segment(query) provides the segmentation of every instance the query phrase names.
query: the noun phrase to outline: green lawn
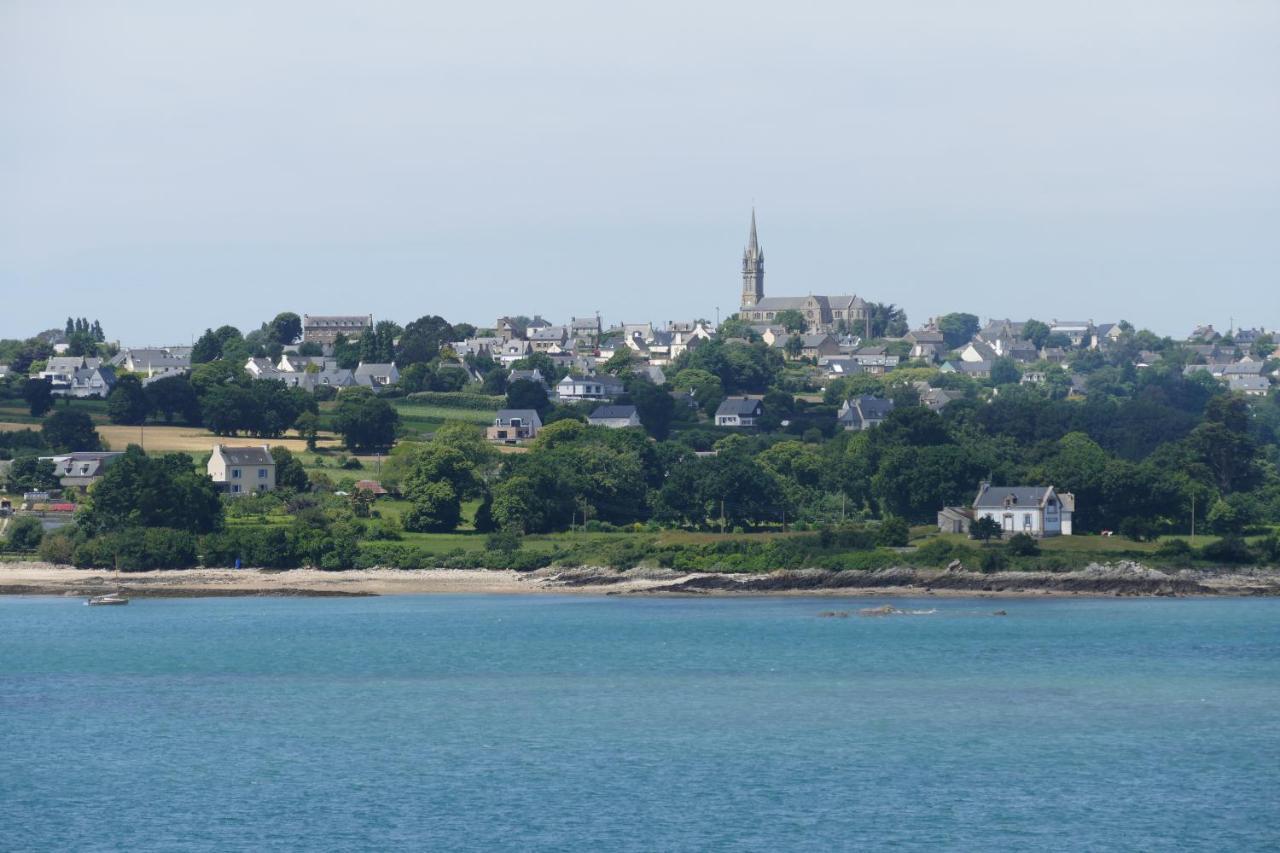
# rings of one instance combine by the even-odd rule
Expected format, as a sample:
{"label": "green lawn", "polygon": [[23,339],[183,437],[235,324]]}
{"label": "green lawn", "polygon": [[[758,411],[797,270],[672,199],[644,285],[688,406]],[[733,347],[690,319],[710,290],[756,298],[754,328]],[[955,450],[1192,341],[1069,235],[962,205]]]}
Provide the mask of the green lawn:
{"label": "green lawn", "polygon": [[[109,424],[106,401],[97,399],[55,399],[55,408],[50,410],[50,414],[54,411],[65,408],[81,410],[87,412],[95,424]],[[20,400],[0,400],[0,422],[37,425],[42,423],[44,418],[31,417],[27,402]]]}

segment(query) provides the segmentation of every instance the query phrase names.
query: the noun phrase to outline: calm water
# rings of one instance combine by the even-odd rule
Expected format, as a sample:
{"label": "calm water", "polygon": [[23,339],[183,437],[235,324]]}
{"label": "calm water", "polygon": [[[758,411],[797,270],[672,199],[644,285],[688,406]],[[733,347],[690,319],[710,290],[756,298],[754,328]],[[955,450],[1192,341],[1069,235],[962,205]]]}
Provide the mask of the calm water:
{"label": "calm water", "polygon": [[1280,600],[958,601],[896,602],[940,611],[922,617],[819,619],[820,610],[883,603],[829,600],[636,600],[530,597],[393,597],[373,599],[228,599],[136,601],[126,608],[85,608],[79,600],[0,598],[0,848],[7,850],[671,850],[961,849],[966,850],[1254,850],[1280,847]]}

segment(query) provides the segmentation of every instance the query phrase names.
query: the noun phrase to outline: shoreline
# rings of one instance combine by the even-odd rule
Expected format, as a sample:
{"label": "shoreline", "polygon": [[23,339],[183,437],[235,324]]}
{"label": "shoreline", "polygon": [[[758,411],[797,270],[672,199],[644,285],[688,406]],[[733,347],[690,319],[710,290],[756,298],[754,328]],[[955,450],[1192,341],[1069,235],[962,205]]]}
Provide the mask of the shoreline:
{"label": "shoreline", "polygon": [[1008,572],[987,574],[959,571],[896,568],[872,572],[804,570],[749,574],[688,572],[660,569],[637,569],[621,572],[604,568],[546,569],[525,573],[509,570],[463,569],[362,569],[349,571],[232,569],[189,569],[115,573],[35,563],[0,564],[0,595],[90,596],[121,589],[130,597],[149,598],[243,596],[298,597],[343,597],[434,594],[547,594],[600,596],[625,595],[701,597],[776,596],[1020,598],[1037,597],[1167,597],[1280,596],[1280,572],[1252,569],[1214,571],[1190,570],[1168,573],[1131,563],[1097,566],[1070,572]]}

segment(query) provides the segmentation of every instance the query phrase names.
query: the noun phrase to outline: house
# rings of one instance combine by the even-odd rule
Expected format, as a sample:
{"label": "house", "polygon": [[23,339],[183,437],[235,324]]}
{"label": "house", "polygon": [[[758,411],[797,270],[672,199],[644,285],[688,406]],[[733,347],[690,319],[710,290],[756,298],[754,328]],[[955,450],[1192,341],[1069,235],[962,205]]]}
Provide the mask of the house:
{"label": "house", "polygon": [[163,375],[184,373],[191,368],[189,347],[165,347],[161,348],[134,348],[122,350],[108,362],[111,366],[123,371],[145,375],[149,378]]}
{"label": "house", "polygon": [[568,340],[569,332],[567,326],[560,325],[528,330],[527,339],[533,351],[538,352],[561,351]]}
{"label": "house", "polygon": [[302,318],[303,341],[327,345],[334,344],[338,336],[342,335],[348,340],[358,338],[365,332],[372,329],[374,324],[373,315],[343,315],[325,316],[304,314]]}
{"label": "house", "polygon": [[11,372],[10,366],[6,364],[0,364],[0,381],[8,378]]}
{"label": "house", "polygon": [[991,362],[1000,357],[994,347],[981,341],[971,341],[959,350],[960,360],[967,363]]}
{"label": "house", "polygon": [[[821,357],[827,357],[838,356],[841,352],[838,341],[828,333],[816,333],[800,335],[800,349],[797,357],[815,360]],[[780,340],[779,344],[785,349],[791,338],[787,337]]]}
{"label": "house", "polygon": [[838,425],[847,430],[865,430],[880,425],[894,408],[894,401],[865,395],[847,400],[842,406],[837,416]]}
{"label": "house", "polygon": [[557,397],[563,401],[596,400],[608,400],[624,393],[625,389],[621,381],[609,374],[585,375],[572,373],[565,376],[556,386]]}
{"label": "house", "polygon": [[715,426],[737,428],[755,426],[757,420],[763,413],[763,405],[761,400],[744,397],[727,397],[720,405],[715,414]]}
{"label": "house", "polygon": [[536,409],[503,409],[496,413],[494,424],[486,428],[486,438],[490,441],[508,444],[515,444],[535,438],[543,426]]}
{"label": "house", "polygon": [[1039,352],[1033,342],[1022,340],[1010,342],[1005,348],[1002,355],[1010,358],[1019,363],[1028,364],[1038,361],[1040,357]]}
{"label": "house", "polygon": [[569,338],[576,348],[595,349],[600,339],[602,330],[600,317],[595,315],[584,317],[572,317],[569,326]]}
{"label": "house", "polygon": [[357,385],[374,388],[390,387],[398,383],[400,375],[394,363],[365,363],[361,362],[353,372],[353,377]]}
{"label": "house", "polygon": [[364,491],[369,493],[375,498],[387,495],[389,491],[377,481],[373,480],[360,480],[355,483],[354,492]]}
{"label": "house", "polygon": [[549,391],[550,390],[544,376],[538,368],[530,369],[515,369],[511,370],[507,378],[508,386],[517,381],[530,381],[541,385]]}
{"label": "house", "polygon": [[1086,344],[1092,347],[1096,347],[1095,328],[1092,321],[1060,321],[1055,319],[1049,326],[1051,335],[1062,334],[1070,340],[1072,346],[1078,348]]}
{"label": "house", "polygon": [[1053,486],[1029,486],[995,487],[983,482],[973,503],[972,516],[974,522],[984,517],[996,521],[1005,535],[1024,533],[1036,537],[1063,535],[1072,535],[1072,521],[1075,504],[1074,496],[1068,493],[1058,493]]}
{"label": "house", "polygon": [[941,332],[934,329],[921,329],[909,332],[905,339],[913,345],[908,356],[912,359],[918,359],[936,363],[948,349],[944,336]]}
{"label": "house", "polygon": [[497,355],[498,360],[507,365],[524,358],[531,354],[532,351],[530,342],[525,339],[514,338],[503,343],[501,348]]}
{"label": "house", "polygon": [[632,405],[604,405],[596,408],[588,417],[588,424],[595,426],[601,426],[611,428],[639,427],[641,424],[636,407]]}
{"label": "house", "polygon": [[214,447],[207,466],[208,476],[223,490],[233,495],[274,491],[276,482],[276,465],[267,445],[247,446],[230,446],[219,444]]}
{"label": "house", "polygon": [[42,461],[51,461],[62,488],[87,488],[101,479],[107,468],[124,454],[118,451],[97,451],[93,452],[77,452],[49,457],[41,457]]}
{"label": "house", "polygon": [[936,412],[940,412],[950,403],[963,398],[963,394],[958,391],[936,388],[927,388],[920,391],[920,403],[930,410]]}
{"label": "house", "polygon": [[1243,393],[1248,396],[1265,396],[1269,393],[1271,386],[1270,380],[1264,376],[1242,375],[1231,375],[1227,377],[1228,388],[1233,392]]}
{"label": "house", "polygon": [[[86,398],[106,398],[117,383],[114,369],[110,366],[99,364],[99,366],[82,368],[74,371],[65,385],[54,384],[52,391],[53,396],[62,396],[81,399]],[[102,360],[93,359],[96,363]]]}
{"label": "house", "polygon": [[972,510],[961,507],[944,507],[937,515],[937,525],[941,533],[956,533],[968,535],[972,521]]}
{"label": "house", "polygon": [[332,387],[339,390],[357,385],[352,371],[335,367],[331,369],[311,370],[292,373],[283,373],[279,376],[288,386],[301,388],[309,392],[313,392],[322,387]]}
{"label": "house", "polygon": [[303,372],[309,369],[324,370],[330,370],[337,369],[337,362],[335,358],[319,356],[302,356],[295,353],[283,353],[276,368],[282,372]]}
{"label": "house", "polygon": [[1006,319],[1001,320],[989,319],[987,324],[975,335],[976,339],[991,345],[999,355],[1003,355],[1006,347],[1013,342],[1023,338],[1026,322],[1017,322]]}
{"label": "house", "polygon": [[838,357],[834,358],[823,358],[819,360],[819,366],[824,369],[826,377],[838,377],[864,373],[868,372],[858,360],[851,357]]}

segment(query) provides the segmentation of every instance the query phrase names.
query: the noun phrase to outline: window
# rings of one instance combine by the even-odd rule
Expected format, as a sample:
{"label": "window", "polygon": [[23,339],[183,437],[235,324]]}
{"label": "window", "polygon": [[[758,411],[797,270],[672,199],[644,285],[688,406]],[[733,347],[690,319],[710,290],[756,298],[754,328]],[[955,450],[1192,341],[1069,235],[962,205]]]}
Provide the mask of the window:
{"label": "window", "polygon": [[232,479],[239,479],[241,476],[241,469],[233,468],[232,471]]}
{"label": "window", "polygon": [[1023,518],[1023,526],[1024,530],[1028,530],[1032,529],[1032,515],[1029,513],[1024,513]]}
{"label": "window", "polygon": [[231,487],[231,493],[238,493],[242,490],[238,484],[233,484]]}
{"label": "window", "polygon": [[267,469],[261,467],[258,471],[258,479],[267,479]]}

